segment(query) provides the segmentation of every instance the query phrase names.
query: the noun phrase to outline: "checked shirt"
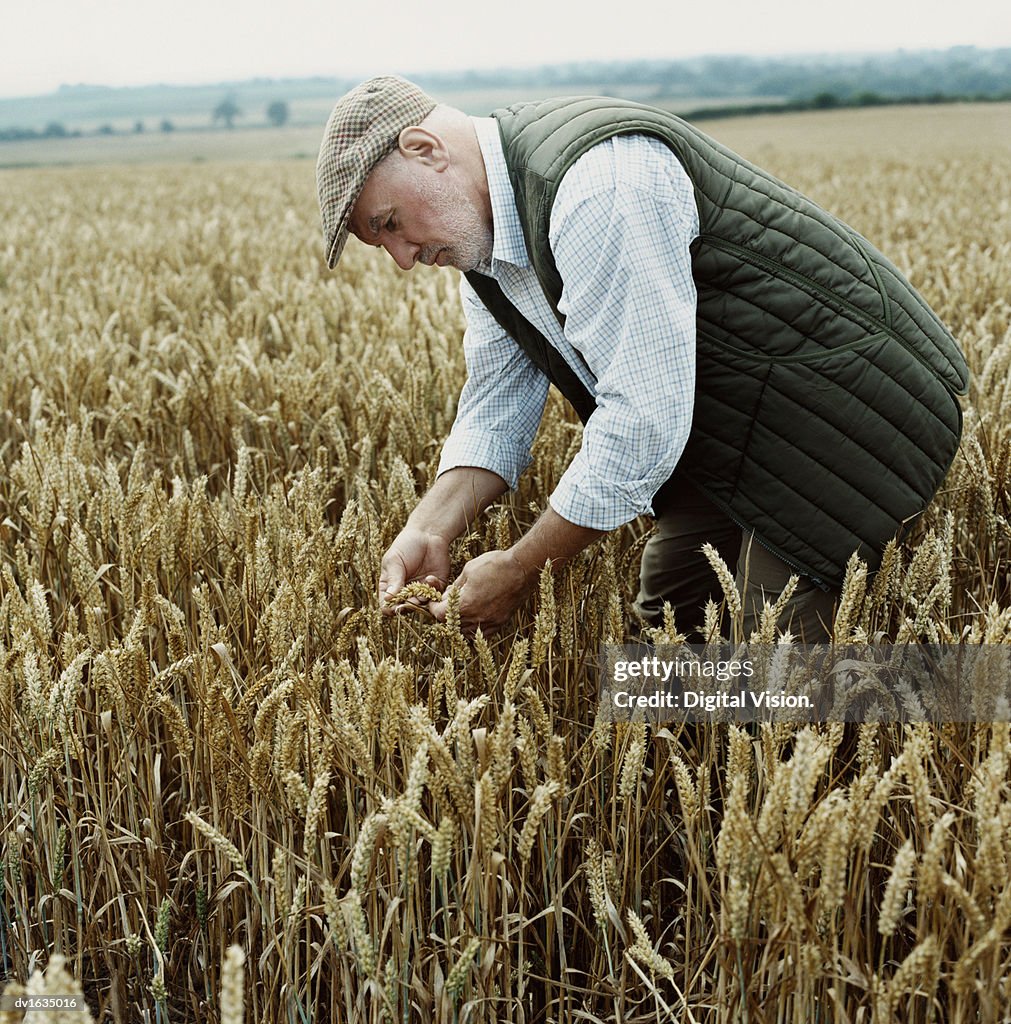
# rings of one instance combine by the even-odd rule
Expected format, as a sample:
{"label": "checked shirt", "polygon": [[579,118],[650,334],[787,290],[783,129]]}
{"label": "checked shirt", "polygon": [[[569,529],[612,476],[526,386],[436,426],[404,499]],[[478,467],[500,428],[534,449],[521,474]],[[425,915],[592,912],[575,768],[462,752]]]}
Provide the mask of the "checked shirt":
{"label": "checked shirt", "polygon": [[[686,444],[691,426],[695,375],[696,294],[688,248],[700,229],[692,185],[678,160],[663,143],[643,135],[622,135],[593,146],[568,170],[559,188],[550,217],[549,243],[564,285],[559,310],[565,317],[564,332],[544,296],[528,258],[496,123],[492,118],[473,118],[488,178],[494,229],[493,256],[475,269],[495,279],[508,299],[556,348],[594,397],[597,407],[584,428],[582,445],[548,500],[557,514],[578,525],[607,531],[652,510],[652,496],[670,476]],[[461,294],[467,325],[463,344],[468,374],[450,436],[443,447],[438,473],[459,466],[475,466],[496,472],[513,488],[531,460],[531,447],[543,412],[549,382],[492,317],[462,276]]]}

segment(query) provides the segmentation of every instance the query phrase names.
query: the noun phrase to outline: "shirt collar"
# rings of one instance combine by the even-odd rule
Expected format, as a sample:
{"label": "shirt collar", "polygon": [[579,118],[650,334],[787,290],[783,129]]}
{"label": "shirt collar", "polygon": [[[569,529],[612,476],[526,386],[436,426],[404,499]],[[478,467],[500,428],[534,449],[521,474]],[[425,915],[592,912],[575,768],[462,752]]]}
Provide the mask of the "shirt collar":
{"label": "shirt collar", "polygon": [[525,269],[530,266],[526,245],[499,133],[497,121],[492,117],[482,118],[472,117],[471,121],[474,127],[480,147],[488,181],[493,224],[493,250],[490,262],[493,272],[497,263],[508,263]]}

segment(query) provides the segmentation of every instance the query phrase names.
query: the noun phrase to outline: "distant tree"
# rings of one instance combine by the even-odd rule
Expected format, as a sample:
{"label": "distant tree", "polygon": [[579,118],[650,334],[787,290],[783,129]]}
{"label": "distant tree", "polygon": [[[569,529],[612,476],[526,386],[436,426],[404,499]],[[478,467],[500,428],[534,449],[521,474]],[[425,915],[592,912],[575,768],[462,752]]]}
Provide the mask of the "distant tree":
{"label": "distant tree", "polygon": [[839,98],[832,92],[825,91],[817,93],[813,98],[812,106],[817,109],[830,109],[839,105]]}
{"label": "distant tree", "polygon": [[164,133],[168,133],[174,131],[175,127],[172,121],[166,118],[161,121],[160,126],[160,130]]}
{"label": "distant tree", "polygon": [[876,91],[862,91],[855,95],[853,102],[858,106],[873,106],[882,105],[887,102],[886,98]]}
{"label": "distant tree", "polygon": [[279,127],[283,126],[289,120],[289,109],[288,105],[285,101],[277,100],[269,104],[266,113],[268,119],[274,126]]}
{"label": "distant tree", "polygon": [[232,129],[235,117],[241,116],[241,111],[233,97],[227,97],[220,102],[214,110],[213,117],[213,122],[223,121],[228,129]]}
{"label": "distant tree", "polygon": [[112,124],[106,123],[100,126],[97,130],[98,134],[103,135],[109,136],[114,134],[114,130]]}
{"label": "distant tree", "polygon": [[143,133],[145,129],[143,121],[137,120],[134,125],[134,133],[137,134]]}
{"label": "distant tree", "polygon": [[43,134],[47,137],[67,137],[68,131],[63,123],[54,121],[48,123]]}

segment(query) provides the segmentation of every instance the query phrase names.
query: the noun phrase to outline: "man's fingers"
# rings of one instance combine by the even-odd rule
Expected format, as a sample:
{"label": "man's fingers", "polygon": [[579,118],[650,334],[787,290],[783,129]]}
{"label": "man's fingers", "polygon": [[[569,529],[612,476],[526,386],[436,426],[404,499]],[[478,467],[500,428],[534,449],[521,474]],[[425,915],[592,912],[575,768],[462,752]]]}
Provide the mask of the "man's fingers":
{"label": "man's fingers", "polygon": [[401,558],[391,557],[389,553],[380,565],[379,591],[391,594],[397,593],[406,584],[406,568]]}
{"label": "man's fingers", "polygon": [[386,570],[381,570],[378,595],[380,607],[384,614],[392,614],[395,609],[387,602],[387,596],[398,593],[403,588],[405,581],[405,573],[402,566],[396,566]]}
{"label": "man's fingers", "polygon": [[437,620],[444,621],[448,607],[448,600],[451,589],[461,589],[465,582],[465,572],[445,590],[443,598],[439,601],[433,601],[428,603],[427,608]]}
{"label": "man's fingers", "polygon": [[395,594],[402,590],[406,582],[406,576],[402,569],[391,573],[387,579],[380,584],[382,590],[388,594]]}

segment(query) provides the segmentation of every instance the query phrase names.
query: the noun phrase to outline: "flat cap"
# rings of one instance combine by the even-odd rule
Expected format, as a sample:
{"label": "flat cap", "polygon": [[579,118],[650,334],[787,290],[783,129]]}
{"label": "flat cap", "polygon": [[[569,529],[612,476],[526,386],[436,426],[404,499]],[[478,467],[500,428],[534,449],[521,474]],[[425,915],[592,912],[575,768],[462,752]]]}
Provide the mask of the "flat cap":
{"label": "flat cap", "polygon": [[337,102],[328,120],[318,156],[316,175],[327,265],[332,269],[336,264],[347,241],[350,213],[372,169],[397,146],[402,129],[420,124],[438,104],[415,84],[396,76],[384,76],[370,79],[354,88]]}

